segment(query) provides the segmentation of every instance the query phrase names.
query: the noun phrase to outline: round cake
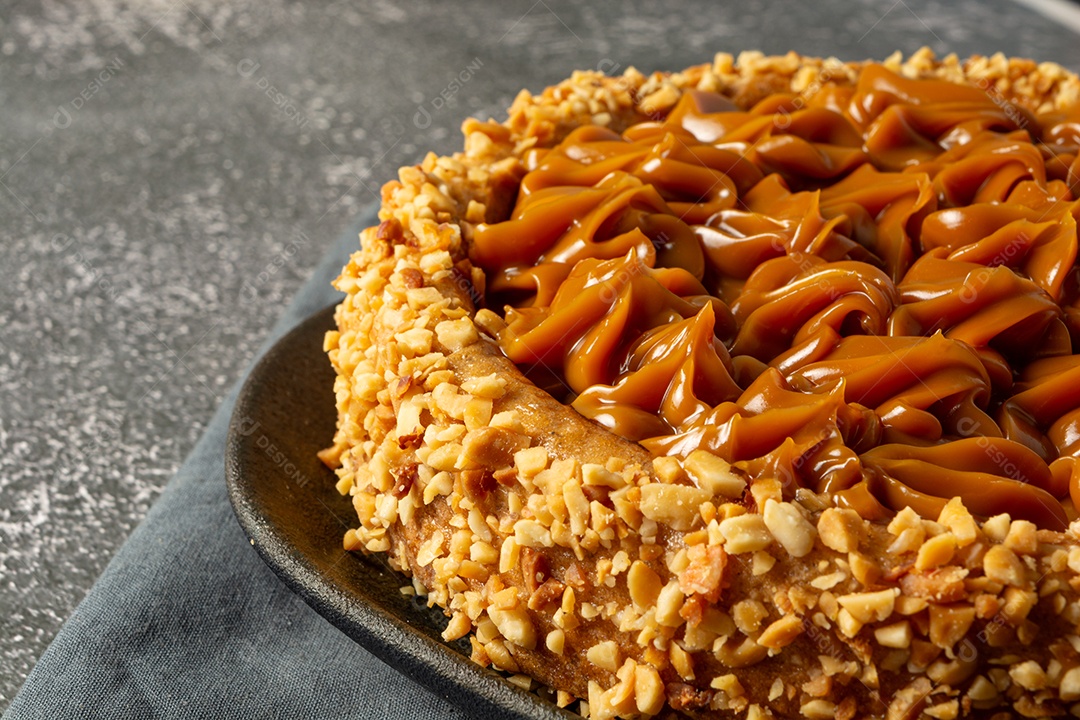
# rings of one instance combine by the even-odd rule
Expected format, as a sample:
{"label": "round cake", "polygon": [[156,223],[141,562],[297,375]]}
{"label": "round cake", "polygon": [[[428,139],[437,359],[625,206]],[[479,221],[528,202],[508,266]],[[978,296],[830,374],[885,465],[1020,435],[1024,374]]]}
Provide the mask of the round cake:
{"label": "round cake", "polygon": [[1080,347],[1080,287],[1076,224],[1080,214],[1080,81],[1059,66],[997,56],[939,60],[925,50],[878,63],[745,53],[672,74],[580,72],[535,96],[522,91],[503,122],[465,121],[465,152],[426,159],[383,187],[379,226],[368,229],[336,284],[346,294],[324,346],[336,371],[337,434],[323,455],[359,515],[343,542],[350,551],[383,552],[448,619],[446,640],[470,637],[473,661],[501,669],[589,717],[918,718],[1080,716]]}

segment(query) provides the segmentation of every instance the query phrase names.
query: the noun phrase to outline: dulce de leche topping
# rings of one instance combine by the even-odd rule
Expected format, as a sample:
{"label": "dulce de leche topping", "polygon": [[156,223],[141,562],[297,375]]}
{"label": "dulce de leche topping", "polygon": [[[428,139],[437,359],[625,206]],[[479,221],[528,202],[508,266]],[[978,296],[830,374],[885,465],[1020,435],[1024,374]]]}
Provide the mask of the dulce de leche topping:
{"label": "dulce de leche topping", "polygon": [[868,64],[854,85],[825,83],[802,95],[777,94],[744,109],[717,94],[688,90],[665,119],[639,123],[621,133],[594,126],[578,128],[552,149],[532,149],[510,219],[474,228],[470,258],[487,273],[486,303],[506,311],[501,347],[531,379],[602,425],[660,455],[685,456],[699,448],[716,453],[749,477],[779,477],[788,496],[805,487],[873,519],[908,507],[935,518],[948,499],[959,495],[971,511],[985,516],[1006,512],[1050,529],[1064,529],[1080,501],[1080,274],[1077,262],[1077,220],[1080,216],[1080,112],[1036,115],[990,92],[937,80],[912,80]]}

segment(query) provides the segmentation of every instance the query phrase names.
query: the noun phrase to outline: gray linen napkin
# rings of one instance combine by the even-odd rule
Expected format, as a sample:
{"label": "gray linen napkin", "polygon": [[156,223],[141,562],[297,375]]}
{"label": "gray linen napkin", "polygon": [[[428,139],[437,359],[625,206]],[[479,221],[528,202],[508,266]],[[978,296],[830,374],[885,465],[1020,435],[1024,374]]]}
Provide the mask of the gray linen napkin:
{"label": "gray linen napkin", "polygon": [[[6,713],[7,718],[338,718],[464,718],[463,714],[365,651],[308,607],[264,565],[235,520],[225,492],[223,457],[227,426],[237,394],[235,387],[215,414],[192,454],[45,652]],[[327,254],[271,332],[263,351],[301,320],[338,298],[329,284],[357,244],[358,229],[376,222],[374,207],[362,214]]]}

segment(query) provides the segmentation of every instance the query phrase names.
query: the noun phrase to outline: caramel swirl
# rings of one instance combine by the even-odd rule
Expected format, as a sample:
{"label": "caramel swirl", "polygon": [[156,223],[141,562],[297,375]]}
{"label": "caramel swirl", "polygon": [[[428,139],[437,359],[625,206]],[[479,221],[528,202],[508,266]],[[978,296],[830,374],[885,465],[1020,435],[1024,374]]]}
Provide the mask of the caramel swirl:
{"label": "caramel swirl", "polygon": [[577,396],[571,405],[584,415],[614,429],[629,439],[640,441],[651,437],[670,434],[690,426],[714,405],[737,396],[742,392],[733,378],[730,355],[714,334],[716,320],[713,305],[707,305],[693,317],[647,331],[626,353],[620,372],[613,385],[593,385]]}
{"label": "caramel swirl", "polygon": [[889,334],[895,336],[925,335],[941,330],[948,337],[975,347],[992,346],[1011,357],[1029,356],[1040,349],[1045,341],[1051,345],[1046,352],[1057,354],[1069,352],[1068,338],[1055,333],[1060,325],[1061,308],[1033,282],[1002,266],[993,267],[943,258],[940,253],[934,252],[920,257],[899,285],[902,304],[889,318]]}
{"label": "caramel swirl", "polygon": [[719,405],[679,433],[642,441],[643,445],[656,454],[687,454],[696,448],[705,448],[723,456],[753,476],[768,475],[782,478],[791,493],[798,486],[810,487],[821,492],[835,491],[856,484],[862,478],[856,448],[874,446],[880,437],[881,425],[879,418],[866,408],[845,402],[843,388],[835,385],[823,392],[810,394],[795,390],[776,369],[767,369],[737,399]]}
{"label": "caramel swirl", "polygon": [[1080,355],[1069,355],[1036,360],[1025,367],[1011,397],[1003,403],[1000,412],[1001,424],[1007,437],[1021,442],[1049,462],[1059,457],[1080,458]]}
{"label": "caramel swirl", "polygon": [[971,512],[987,516],[997,514],[1004,507],[1014,517],[1030,520],[1044,527],[1062,530],[1069,522],[1061,505],[1051,492],[1054,488],[1054,479],[1049,469],[1037,455],[1021,444],[998,438],[980,438],[962,439],[927,447],[903,444],[882,445],[863,454],[861,459],[865,468],[878,473],[867,481],[874,487],[873,495],[892,507],[909,506],[925,516],[937,516],[948,500],[955,495],[961,496]]}
{"label": "caramel swirl", "polygon": [[1057,302],[1063,299],[1070,274],[1075,271],[1077,256],[1077,235],[1076,216],[1080,214],[1080,203],[1060,201],[1034,182],[1022,182],[1010,195],[1011,201],[1003,203],[980,203],[936,212],[928,216],[922,226],[920,241],[925,253],[941,249],[946,259],[975,263],[987,266],[1006,266],[1031,280]]}
{"label": "caramel swirl", "polygon": [[827,81],[801,94],[778,93],[745,108],[716,93],[688,90],[667,114],[619,131],[593,126],[577,128],[555,146],[529,149],[516,201],[508,219],[472,228],[471,260],[486,273],[486,301],[507,316],[500,346],[533,380],[600,424],[657,454],[681,456],[702,448],[722,456],[750,478],[780,478],[788,495],[803,487],[875,519],[908,506],[931,518],[955,495],[981,516],[1007,512],[1053,529],[1065,527],[1080,499],[1080,312],[1077,224],[1080,210],[1080,109],[1038,115],[979,87],[901,76],[869,63],[853,83]]}
{"label": "caramel swirl", "polygon": [[796,343],[801,343],[826,326],[837,332],[875,335],[884,334],[891,312],[899,301],[895,287],[883,272],[867,264],[853,261],[827,262],[818,256],[793,253],[762,263],[748,280],[732,308],[740,327],[732,349],[733,353],[749,355],[767,361]]}
{"label": "caramel swirl", "polygon": [[960,435],[977,426],[982,434],[998,435],[993,421],[985,412],[991,393],[991,375],[982,357],[968,345],[936,334],[928,338],[869,336],[840,337],[833,331],[825,331],[806,343],[774,361],[796,387],[811,393],[837,384],[842,387],[845,399],[874,409],[886,430],[886,439],[898,438],[909,442],[936,441],[947,435]]}
{"label": "caramel swirl", "polygon": [[580,393],[595,385],[609,383],[615,378],[630,340],[648,331],[698,314],[702,307],[709,306],[730,326],[730,313],[720,301],[707,295],[694,277],[682,268],[650,268],[631,249],[625,257],[610,260],[584,259],[575,264],[548,307],[532,307],[508,311],[504,347],[509,358],[520,364],[561,369],[570,392]]}

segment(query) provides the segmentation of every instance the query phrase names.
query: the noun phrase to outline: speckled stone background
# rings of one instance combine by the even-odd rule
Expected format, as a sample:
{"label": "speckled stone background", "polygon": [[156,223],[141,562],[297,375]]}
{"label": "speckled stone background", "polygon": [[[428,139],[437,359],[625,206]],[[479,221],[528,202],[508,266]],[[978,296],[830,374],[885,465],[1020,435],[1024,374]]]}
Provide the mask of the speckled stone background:
{"label": "speckled stone background", "polygon": [[796,4],[746,0],[735,7],[690,2],[577,5],[553,0],[400,6],[390,1],[290,4],[275,0],[53,0],[3,3],[0,18],[0,710],[7,706],[35,660],[194,444],[210,414],[256,350],[265,331],[326,247],[399,167],[427,151],[448,152],[461,144],[457,128],[466,115],[499,116],[521,86],[537,90],[581,68],[675,69],[709,59],[714,51],[752,49],[865,58],[926,46],[963,55],[998,51],[1056,61],[1080,70],[1080,46],[1073,32],[1029,7],[1067,9],[1059,0],[930,2],[821,0]]}

